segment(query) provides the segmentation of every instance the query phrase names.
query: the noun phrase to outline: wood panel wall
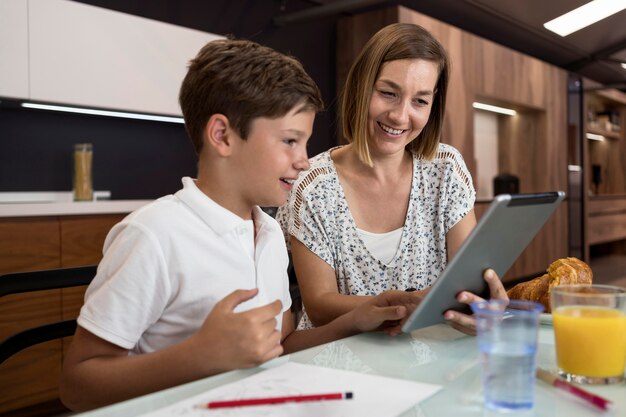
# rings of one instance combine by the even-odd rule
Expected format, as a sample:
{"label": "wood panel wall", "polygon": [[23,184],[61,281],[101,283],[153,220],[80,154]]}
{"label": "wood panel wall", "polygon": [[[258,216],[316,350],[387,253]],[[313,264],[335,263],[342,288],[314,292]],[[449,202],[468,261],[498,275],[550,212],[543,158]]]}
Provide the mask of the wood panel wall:
{"label": "wood panel wall", "polygon": [[[519,116],[499,119],[500,140],[499,161],[501,171],[520,177],[520,192],[533,192],[567,190],[567,75],[565,71],[401,6],[344,18],[339,22],[337,50],[337,87],[342,88],[349,67],[367,40],[378,30],[388,24],[399,22],[418,24],[428,30],[441,42],[448,52],[451,60],[451,75],[442,142],[453,145],[461,152],[472,175],[476,178],[476,162],[474,158],[474,110],[471,105],[475,101],[486,101],[491,104],[500,104],[518,110]],[[565,202],[506,275],[505,281],[539,274],[555,259],[566,256],[568,251],[567,215],[567,202]]]}

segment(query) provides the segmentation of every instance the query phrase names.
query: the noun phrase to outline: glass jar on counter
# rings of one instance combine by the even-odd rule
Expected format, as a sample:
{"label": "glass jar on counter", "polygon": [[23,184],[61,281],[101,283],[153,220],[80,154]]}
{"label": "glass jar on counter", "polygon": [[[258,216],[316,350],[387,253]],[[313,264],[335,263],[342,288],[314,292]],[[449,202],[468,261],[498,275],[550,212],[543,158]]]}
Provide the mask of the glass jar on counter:
{"label": "glass jar on counter", "polygon": [[93,201],[92,165],[93,159],[93,145],[89,143],[74,144],[73,162],[74,160],[73,190],[74,201]]}

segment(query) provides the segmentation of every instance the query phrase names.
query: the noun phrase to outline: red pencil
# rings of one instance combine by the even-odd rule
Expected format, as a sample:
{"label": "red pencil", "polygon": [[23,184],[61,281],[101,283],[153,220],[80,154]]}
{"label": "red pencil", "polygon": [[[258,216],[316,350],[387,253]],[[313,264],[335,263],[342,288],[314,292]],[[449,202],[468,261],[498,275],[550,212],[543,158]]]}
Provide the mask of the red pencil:
{"label": "red pencil", "polygon": [[279,404],[293,402],[305,402],[330,400],[353,399],[353,392],[346,392],[344,393],[335,393],[313,394],[275,397],[255,398],[232,400],[227,400],[213,401],[198,407],[211,409],[264,405]]}
{"label": "red pencil", "polygon": [[558,378],[549,372],[543,369],[537,368],[536,374],[538,378],[551,385],[567,392],[603,410],[608,410],[612,408],[612,402],[609,400],[578,387]]}

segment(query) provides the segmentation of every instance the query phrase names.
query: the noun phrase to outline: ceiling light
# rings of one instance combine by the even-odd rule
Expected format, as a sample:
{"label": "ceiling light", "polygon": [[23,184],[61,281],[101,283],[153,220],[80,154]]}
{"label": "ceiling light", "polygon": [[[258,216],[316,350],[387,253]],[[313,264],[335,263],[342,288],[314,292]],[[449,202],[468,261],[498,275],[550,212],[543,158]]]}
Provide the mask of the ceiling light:
{"label": "ceiling light", "polygon": [[473,108],[504,114],[512,116],[516,115],[517,113],[516,111],[511,109],[495,106],[477,102],[473,102]]}
{"label": "ceiling light", "polygon": [[625,63],[621,63],[621,67],[624,69],[626,69],[626,61]]}
{"label": "ceiling light", "polygon": [[545,28],[563,37],[568,35],[620,11],[626,8],[626,0],[594,0],[583,5],[548,22],[544,23]]}
{"label": "ceiling light", "polygon": [[601,135],[598,134],[588,133],[587,132],[586,137],[589,139],[593,140],[604,141],[605,139],[605,137]]}
{"label": "ceiling light", "polygon": [[179,123],[184,124],[184,119],[179,117],[173,117],[150,114],[123,112],[117,111],[101,110],[85,108],[44,104],[36,103],[24,102],[20,105],[25,108],[39,109],[83,114],[124,118],[175,123]]}

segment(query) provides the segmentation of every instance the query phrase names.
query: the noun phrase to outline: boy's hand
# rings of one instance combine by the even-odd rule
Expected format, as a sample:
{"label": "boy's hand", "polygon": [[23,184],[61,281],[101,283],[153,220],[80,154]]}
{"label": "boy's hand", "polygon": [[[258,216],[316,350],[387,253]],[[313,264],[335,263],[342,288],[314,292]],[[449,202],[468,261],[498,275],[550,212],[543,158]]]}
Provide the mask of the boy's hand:
{"label": "boy's hand", "polygon": [[[476,323],[475,318],[471,315],[464,314],[453,310],[449,310],[444,313],[444,317],[450,326],[464,333],[471,335],[476,335]],[[483,278],[487,283],[490,290],[490,299],[500,299],[509,300],[505,289],[501,281],[493,269],[487,269],[484,273]],[[484,301],[481,297],[466,291],[464,291],[458,294],[457,299],[460,302],[468,305],[474,302]]]}
{"label": "boy's hand", "polygon": [[352,311],[355,326],[360,332],[380,329],[384,329],[387,334],[396,335],[401,332],[401,323],[414,309],[421,300],[423,296],[421,291],[408,292],[404,291],[390,290],[382,293],[370,300],[362,304]]}
{"label": "boy's hand", "polygon": [[258,292],[257,288],[250,290],[236,290],[217,303],[197,333],[193,336],[198,358],[211,357],[211,363],[219,364],[221,371],[258,366],[262,363],[279,356],[283,351],[280,341],[282,336],[276,328],[277,323],[276,316],[282,312],[282,303],[278,300],[272,303],[240,313],[235,313],[234,309],[241,303],[253,298]]}

